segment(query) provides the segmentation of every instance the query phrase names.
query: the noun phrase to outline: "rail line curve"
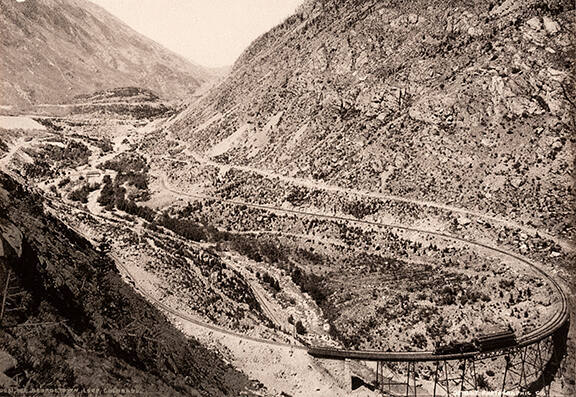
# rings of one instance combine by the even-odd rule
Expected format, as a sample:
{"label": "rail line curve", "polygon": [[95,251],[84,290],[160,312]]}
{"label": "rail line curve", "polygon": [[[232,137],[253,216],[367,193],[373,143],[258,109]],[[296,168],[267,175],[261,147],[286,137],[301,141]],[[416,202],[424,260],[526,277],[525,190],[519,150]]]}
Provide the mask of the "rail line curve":
{"label": "rail line curve", "polygon": [[[183,193],[165,186],[167,190],[177,195],[197,199],[207,199],[254,208],[305,216],[362,224],[379,227],[409,231],[432,235],[448,240],[459,241],[510,257],[524,264],[543,277],[555,291],[559,299],[560,308],[547,322],[537,329],[519,337],[515,345],[492,351],[497,351],[523,347],[537,343],[551,336],[561,328],[569,319],[568,301],[566,295],[558,282],[538,265],[521,256],[503,249],[450,234],[405,226],[334,215],[320,214],[293,209],[275,207],[266,205],[249,203],[237,200],[220,199],[203,195]],[[481,352],[473,352],[446,354],[435,354],[431,351],[416,351],[388,352],[373,350],[354,350],[326,347],[310,346],[273,341],[247,335],[205,322],[169,306],[136,284],[136,276],[123,264],[121,259],[112,253],[109,253],[119,268],[123,270],[130,279],[134,281],[134,288],[147,299],[159,308],[178,319],[212,331],[266,345],[307,351],[312,357],[340,360],[350,359],[368,361],[409,362],[461,360],[478,356]],[[89,240],[91,240],[80,229],[67,225]]]}
{"label": "rail line curve", "polygon": [[[320,214],[288,208],[280,208],[267,205],[250,203],[239,200],[221,199],[204,195],[183,193],[170,188],[162,178],[162,183],[166,189],[176,195],[198,199],[209,199],[231,204],[266,210],[360,224],[422,233],[436,236],[448,240],[459,241],[510,257],[526,265],[549,282],[560,299],[560,309],[543,325],[539,328],[519,337],[517,343],[512,348],[524,347],[538,342],[551,336],[561,328],[569,319],[568,303],[567,298],[562,288],[557,281],[539,266],[525,258],[503,249],[446,233],[432,231],[406,226],[334,215]],[[312,356],[335,359],[356,359],[368,361],[423,361],[456,360],[472,358],[480,353],[473,352],[450,354],[435,354],[429,351],[389,352],[365,350],[352,350],[324,347],[306,346],[272,341],[242,334],[201,321],[188,314],[176,310],[162,302],[139,286],[135,284],[134,288],[158,307],[175,317],[213,331],[268,345],[286,347],[293,349],[305,350]],[[137,280],[117,256],[114,261],[133,280]],[[12,156],[4,156],[0,165],[7,174],[17,177],[14,173],[5,168],[5,164]],[[87,238],[84,233],[72,227],[79,234]],[[494,349],[498,351],[504,349]],[[503,350],[511,349],[508,347]]]}
{"label": "rail line curve", "polygon": [[[522,263],[540,275],[548,282],[559,298],[560,308],[547,322],[537,329],[519,337],[516,345],[502,349],[495,349],[494,351],[523,347],[539,342],[551,336],[561,328],[569,320],[568,301],[566,295],[557,281],[538,265],[523,257],[507,250],[447,233],[421,229],[413,227],[360,219],[336,215],[319,214],[305,211],[287,208],[282,208],[261,204],[256,204],[238,200],[222,199],[199,194],[190,194],[172,189],[162,180],[165,189],[176,195],[197,199],[209,199],[233,205],[278,212],[333,220],[408,231],[432,235],[448,240],[459,241],[510,257]],[[305,347],[310,355],[321,358],[338,359],[354,359],[368,361],[394,361],[405,362],[451,360],[458,360],[477,356],[480,352],[473,352],[449,354],[436,354],[430,351],[389,352],[365,350],[354,350],[324,347],[309,346]],[[301,346],[284,344],[277,342],[272,342],[274,344],[302,348]],[[271,342],[256,338],[250,338],[266,342]]]}

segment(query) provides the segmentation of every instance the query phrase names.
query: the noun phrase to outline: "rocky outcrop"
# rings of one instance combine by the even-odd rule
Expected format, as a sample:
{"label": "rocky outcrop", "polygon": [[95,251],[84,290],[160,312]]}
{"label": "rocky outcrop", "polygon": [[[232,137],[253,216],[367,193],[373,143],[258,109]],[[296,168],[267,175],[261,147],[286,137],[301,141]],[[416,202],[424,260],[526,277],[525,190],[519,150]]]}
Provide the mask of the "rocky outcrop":
{"label": "rocky outcrop", "polygon": [[[389,2],[310,0],[293,16],[254,42],[237,61],[229,77],[169,126],[174,133],[221,162],[250,165],[300,177],[312,178],[338,185],[450,203],[548,227],[560,236],[575,236],[575,232],[566,222],[576,209],[569,171],[573,163],[574,143],[573,55],[574,3],[566,1],[442,2]],[[263,135],[267,120],[280,112],[284,115],[273,130],[266,131],[266,140],[255,153],[248,135]],[[245,136],[224,150],[211,150],[236,133]]]}

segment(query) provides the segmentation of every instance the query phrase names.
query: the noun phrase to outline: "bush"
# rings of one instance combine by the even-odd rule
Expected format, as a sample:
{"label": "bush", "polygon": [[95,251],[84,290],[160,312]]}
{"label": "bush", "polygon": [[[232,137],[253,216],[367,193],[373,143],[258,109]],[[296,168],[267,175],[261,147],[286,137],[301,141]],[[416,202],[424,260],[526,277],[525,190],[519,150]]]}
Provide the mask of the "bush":
{"label": "bush", "polygon": [[103,138],[101,139],[96,141],[95,144],[105,153],[110,152],[113,150],[113,146],[111,141],[107,138]]}
{"label": "bush", "polygon": [[326,299],[326,294],[322,291],[321,287],[324,282],[324,278],[311,273],[307,273],[303,271],[300,268],[296,267],[292,270],[291,278],[294,283],[299,286],[302,291],[308,293],[315,301],[320,306]]}
{"label": "bush", "polygon": [[262,263],[263,259],[258,249],[257,245],[245,238],[241,236],[237,235],[230,235],[230,240],[232,247],[232,249],[254,261]]}
{"label": "bush", "polygon": [[352,215],[354,217],[358,219],[362,219],[367,216],[375,214],[378,210],[378,206],[373,202],[355,201],[357,202],[349,202],[343,205],[342,211],[346,214]]}
{"label": "bush", "polygon": [[139,190],[139,193],[134,195],[133,199],[146,200],[149,198],[148,185],[148,172],[149,168],[144,158],[138,155],[128,154],[124,153],[98,166],[100,169],[108,169],[116,171],[117,173],[114,183],[115,186],[120,186],[127,182],[129,186],[133,186]]}
{"label": "bush", "polygon": [[476,376],[476,382],[478,389],[483,390],[491,390],[489,384],[483,374],[480,374]]}
{"label": "bush", "polygon": [[155,211],[147,207],[137,205],[134,201],[121,198],[116,200],[115,204],[116,208],[129,214],[137,216],[150,222],[153,221],[156,215]]}
{"label": "bush", "polygon": [[51,177],[54,173],[50,165],[45,160],[37,159],[31,164],[26,162],[23,167],[25,175],[32,178],[43,177]]}
{"label": "bush", "polygon": [[58,187],[61,188],[65,186],[70,183],[70,179],[71,178],[67,177],[63,179],[58,183]]}
{"label": "bush", "polygon": [[105,175],[103,179],[104,186],[103,186],[99,197],[97,201],[102,206],[109,210],[113,209],[117,202],[124,200],[125,194],[125,189],[122,187],[112,183],[111,176]]}
{"label": "bush", "polygon": [[307,333],[306,329],[303,324],[301,320],[298,320],[295,325],[296,329],[296,331],[299,335],[303,335]]}
{"label": "bush", "polygon": [[505,290],[508,291],[513,288],[514,288],[515,285],[514,280],[505,279],[501,279],[499,282],[499,286],[500,288]]}
{"label": "bush", "polygon": [[189,220],[183,219],[179,219],[171,217],[166,214],[164,214],[159,223],[162,226],[187,239],[194,241],[207,241],[207,236],[204,231],[203,226],[195,222]]}
{"label": "bush", "polygon": [[137,173],[143,173],[147,172],[149,168],[146,161],[143,157],[138,155],[124,153],[117,156],[112,160],[109,160],[99,166],[99,168],[104,169],[108,169],[116,171],[120,174]]}
{"label": "bush", "polygon": [[98,184],[88,185],[90,184],[84,184],[83,186],[71,192],[69,196],[69,199],[73,201],[78,201],[83,203],[87,203],[88,201],[88,196],[91,192],[96,190],[99,189],[100,185]]}
{"label": "bush", "polygon": [[427,341],[426,337],[422,334],[421,333],[417,333],[412,336],[412,340],[411,341],[412,345],[418,348],[419,349],[424,349],[427,345]]}
{"label": "bush", "polygon": [[262,280],[266,283],[273,289],[277,292],[279,292],[281,288],[280,287],[278,280],[271,276],[267,273],[264,273],[263,277],[262,275]]}
{"label": "bush", "polygon": [[73,140],[68,142],[67,146],[63,148],[58,146],[48,145],[44,147],[44,152],[45,156],[55,161],[61,162],[63,167],[78,167],[76,166],[87,164],[92,153],[87,146],[79,142]]}

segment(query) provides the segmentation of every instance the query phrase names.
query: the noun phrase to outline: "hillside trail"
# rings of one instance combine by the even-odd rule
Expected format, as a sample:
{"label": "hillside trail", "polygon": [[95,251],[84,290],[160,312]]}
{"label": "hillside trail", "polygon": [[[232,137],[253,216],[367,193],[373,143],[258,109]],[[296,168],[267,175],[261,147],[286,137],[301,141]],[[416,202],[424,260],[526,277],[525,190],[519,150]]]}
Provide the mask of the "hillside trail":
{"label": "hillside trail", "polygon": [[533,236],[537,234],[556,243],[567,252],[576,252],[576,245],[572,242],[556,237],[545,231],[524,225],[518,223],[504,218],[447,204],[426,200],[416,199],[364,190],[355,189],[328,184],[320,181],[301,178],[295,178],[250,166],[234,165],[222,164],[214,161],[209,158],[190,149],[188,143],[173,137],[169,135],[170,139],[174,140],[185,147],[183,153],[193,158],[195,162],[205,165],[213,166],[224,172],[231,169],[254,173],[270,179],[275,179],[295,185],[311,189],[318,189],[330,192],[343,193],[363,197],[387,200],[412,204],[445,210],[464,215],[485,219],[505,226],[510,228],[514,228]]}
{"label": "hillside trail", "polygon": [[112,101],[108,102],[89,102],[67,103],[61,103],[49,104],[51,103],[36,104],[35,106],[39,108],[46,107],[65,108],[69,108],[85,106],[106,106],[119,105],[136,106],[155,105],[156,103],[148,101],[133,101],[135,102],[127,101]]}
{"label": "hillside trail", "polygon": [[[343,193],[364,197],[388,200],[413,204],[446,210],[465,215],[472,216],[492,221],[511,228],[515,228],[524,232],[530,235],[534,235],[538,234],[554,242],[567,252],[576,252],[576,247],[572,242],[559,238],[539,229],[529,227],[507,219],[462,208],[446,204],[426,200],[414,199],[393,195],[332,185],[323,182],[300,178],[291,177],[264,170],[250,166],[232,165],[222,164],[214,161],[196,152],[190,150],[189,144],[173,137],[169,137],[185,147],[184,154],[192,157],[195,162],[205,165],[212,166],[218,168],[221,172],[225,172],[231,169],[254,173],[270,179],[275,179],[295,185],[311,189],[319,189],[330,192]],[[0,158],[0,169],[5,169],[17,152],[26,147],[34,144],[34,140],[29,137],[24,136],[17,139],[4,157]]]}

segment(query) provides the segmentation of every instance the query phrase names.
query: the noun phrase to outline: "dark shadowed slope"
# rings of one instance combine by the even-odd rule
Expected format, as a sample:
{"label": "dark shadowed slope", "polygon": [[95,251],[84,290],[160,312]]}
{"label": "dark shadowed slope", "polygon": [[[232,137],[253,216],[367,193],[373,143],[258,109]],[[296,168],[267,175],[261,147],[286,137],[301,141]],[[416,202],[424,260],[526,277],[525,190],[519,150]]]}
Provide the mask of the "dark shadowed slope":
{"label": "dark shadowed slope", "polygon": [[24,2],[13,0],[0,0],[0,105],[19,105],[60,102],[77,95],[117,87],[133,86],[151,89],[166,99],[183,99],[195,92],[197,88],[212,77],[207,70],[186,60],[133,30],[103,9],[87,0],[28,0]]}
{"label": "dark shadowed slope", "polygon": [[30,192],[4,174],[0,174],[0,294],[7,297],[0,315],[0,369],[0,387],[25,387],[29,390],[41,388],[98,388],[104,395],[118,395],[112,390],[125,389],[136,391],[138,395],[187,396],[239,396],[250,384],[249,380],[195,341],[186,338],[170,324],[162,314],[122,281],[113,262],[92,247],[90,243],[44,211],[41,197]]}

